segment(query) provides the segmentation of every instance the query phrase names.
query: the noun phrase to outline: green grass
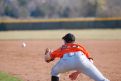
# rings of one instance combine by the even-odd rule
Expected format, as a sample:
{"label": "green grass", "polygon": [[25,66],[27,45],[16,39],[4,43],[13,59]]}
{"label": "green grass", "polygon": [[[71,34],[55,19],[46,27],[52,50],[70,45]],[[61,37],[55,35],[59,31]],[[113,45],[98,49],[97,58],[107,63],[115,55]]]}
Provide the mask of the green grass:
{"label": "green grass", "polygon": [[2,72],[0,72],[0,81],[23,81],[21,80],[20,79],[6,73]]}
{"label": "green grass", "polygon": [[62,36],[69,32],[75,34],[78,40],[79,39],[94,39],[92,40],[97,39],[95,40],[100,39],[98,40],[103,39],[107,39],[105,40],[109,39],[107,40],[113,39],[117,39],[115,40],[119,39],[120,41],[121,37],[121,29],[90,29],[88,30],[46,30],[30,31],[4,31],[0,32],[0,40],[4,40],[17,39],[26,39],[24,40],[31,39],[61,39]]}

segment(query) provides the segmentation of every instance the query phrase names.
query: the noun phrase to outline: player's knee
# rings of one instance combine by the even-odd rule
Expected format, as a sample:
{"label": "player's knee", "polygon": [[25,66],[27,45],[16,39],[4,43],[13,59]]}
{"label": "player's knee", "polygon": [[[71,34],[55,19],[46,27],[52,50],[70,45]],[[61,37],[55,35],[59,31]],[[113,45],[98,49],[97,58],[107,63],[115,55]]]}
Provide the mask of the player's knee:
{"label": "player's knee", "polygon": [[56,77],[60,76],[57,74],[59,74],[56,68],[52,68],[51,73],[52,76],[58,76]]}

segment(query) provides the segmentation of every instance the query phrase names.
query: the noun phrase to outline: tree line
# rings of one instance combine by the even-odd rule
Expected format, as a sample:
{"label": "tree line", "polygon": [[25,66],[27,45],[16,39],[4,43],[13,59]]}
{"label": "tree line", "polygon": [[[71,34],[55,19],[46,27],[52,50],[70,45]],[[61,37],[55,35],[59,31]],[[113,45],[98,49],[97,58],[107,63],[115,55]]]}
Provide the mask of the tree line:
{"label": "tree line", "polygon": [[17,18],[64,18],[87,17],[120,17],[121,15],[121,1],[119,0],[0,0],[0,17],[4,17]]}

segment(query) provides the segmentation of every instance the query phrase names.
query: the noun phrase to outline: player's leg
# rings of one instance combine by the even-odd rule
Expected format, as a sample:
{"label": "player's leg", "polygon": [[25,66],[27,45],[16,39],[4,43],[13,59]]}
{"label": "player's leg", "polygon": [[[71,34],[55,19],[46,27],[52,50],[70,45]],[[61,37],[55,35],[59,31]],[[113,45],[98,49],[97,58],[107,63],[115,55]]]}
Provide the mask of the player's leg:
{"label": "player's leg", "polygon": [[85,55],[77,54],[76,54],[78,59],[77,59],[79,63],[78,66],[79,64],[79,68],[84,74],[88,75],[88,76],[96,81],[109,81],[109,80],[105,78],[101,72],[95,67],[95,65],[88,60]]}
{"label": "player's leg", "polygon": [[59,81],[59,73],[62,73],[67,72],[71,70],[74,70],[76,68],[75,63],[75,59],[74,55],[75,57],[74,53],[70,53],[72,54],[65,54],[61,60],[52,68],[51,74],[52,76],[51,81]]}

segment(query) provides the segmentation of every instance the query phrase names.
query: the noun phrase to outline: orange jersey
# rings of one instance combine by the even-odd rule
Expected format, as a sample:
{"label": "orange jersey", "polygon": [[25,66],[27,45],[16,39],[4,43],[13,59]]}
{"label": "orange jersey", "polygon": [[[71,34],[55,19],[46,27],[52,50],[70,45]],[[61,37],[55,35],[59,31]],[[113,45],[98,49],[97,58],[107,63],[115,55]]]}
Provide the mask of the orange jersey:
{"label": "orange jersey", "polygon": [[75,52],[79,51],[83,52],[86,56],[88,59],[89,57],[89,52],[88,54],[87,50],[84,50],[86,49],[79,44],[68,43],[64,45],[58,49],[52,52],[50,56],[52,56],[50,57],[54,59],[55,58],[62,58],[64,54],[67,54],[71,52]]}

